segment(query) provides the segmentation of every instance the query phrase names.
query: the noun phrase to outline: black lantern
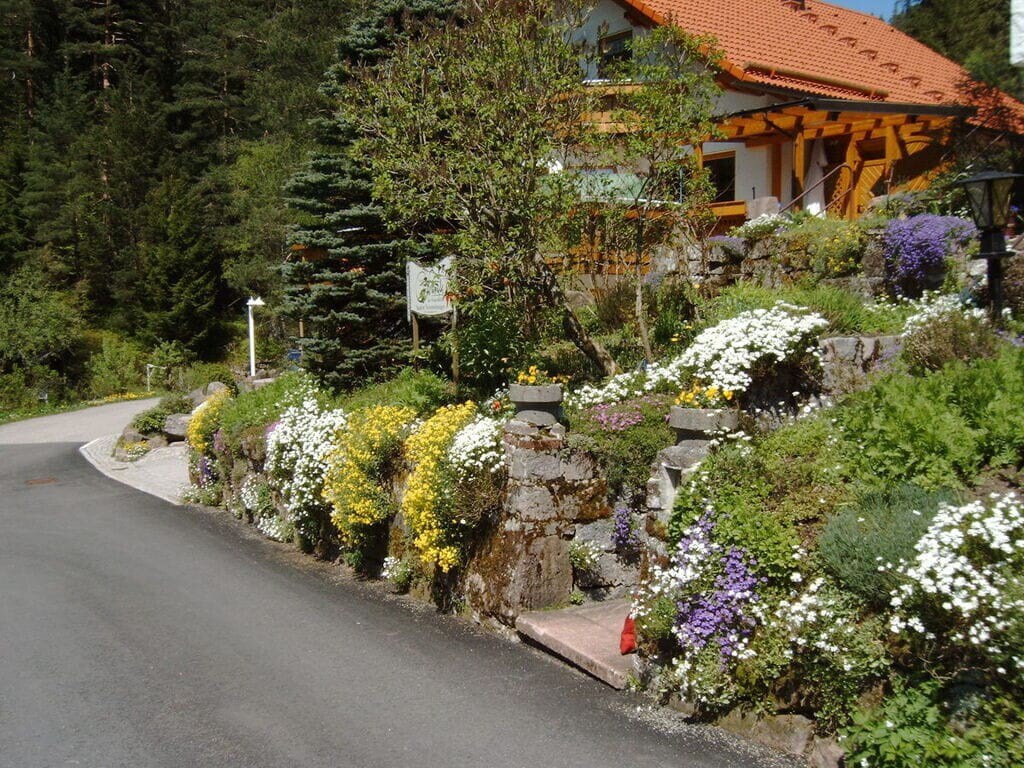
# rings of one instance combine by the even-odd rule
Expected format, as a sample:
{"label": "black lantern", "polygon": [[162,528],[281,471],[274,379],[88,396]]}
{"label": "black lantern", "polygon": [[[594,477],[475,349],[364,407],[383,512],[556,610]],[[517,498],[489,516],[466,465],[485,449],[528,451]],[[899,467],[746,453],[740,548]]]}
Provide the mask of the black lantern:
{"label": "black lantern", "polygon": [[1002,309],[1002,259],[1013,254],[1006,250],[1003,230],[1011,220],[1010,202],[1014,184],[1021,174],[986,171],[958,182],[966,191],[974,221],[980,232],[981,246],[980,256],[988,261],[988,282],[991,311],[995,320],[1000,320]]}

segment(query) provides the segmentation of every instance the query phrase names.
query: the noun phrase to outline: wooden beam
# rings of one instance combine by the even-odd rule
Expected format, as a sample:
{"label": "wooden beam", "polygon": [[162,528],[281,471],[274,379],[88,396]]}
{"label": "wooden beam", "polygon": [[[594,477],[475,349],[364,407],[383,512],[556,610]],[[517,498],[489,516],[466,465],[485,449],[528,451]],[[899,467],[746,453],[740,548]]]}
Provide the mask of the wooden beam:
{"label": "wooden beam", "polygon": [[782,198],[782,149],[780,144],[774,144],[770,146],[771,172],[771,195],[781,202]]}
{"label": "wooden beam", "polygon": [[794,141],[793,170],[798,186],[798,193],[804,193],[804,188],[806,165],[806,140],[804,134],[802,133],[797,135]]}
{"label": "wooden beam", "polygon": [[851,219],[856,218],[858,212],[859,188],[862,166],[862,159],[857,142],[863,139],[863,134],[852,134],[847,147],[845,158],[846,164],[853,170],[848,197],[846,204],[846,218]]}

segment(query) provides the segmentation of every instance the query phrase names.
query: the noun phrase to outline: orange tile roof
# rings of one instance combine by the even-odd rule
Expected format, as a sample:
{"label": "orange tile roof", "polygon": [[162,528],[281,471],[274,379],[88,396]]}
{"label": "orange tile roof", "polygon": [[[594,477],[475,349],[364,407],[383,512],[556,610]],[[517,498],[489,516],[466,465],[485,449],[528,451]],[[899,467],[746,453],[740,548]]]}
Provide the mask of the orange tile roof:
{"label": "orange tile roof", "polygon": [[[841,98],[923,104],[978,103],[978,97],[964,97],[969,77],[962,67],[876,17],[816,0],[621,0],[657,24],[673,23],[691,34],[714,36],[726,58],[725,69],[740,80],[799,92]],[[997,99],[1010,109],[1018,120],[1024,118],[1024,105],[1000,93]]]}

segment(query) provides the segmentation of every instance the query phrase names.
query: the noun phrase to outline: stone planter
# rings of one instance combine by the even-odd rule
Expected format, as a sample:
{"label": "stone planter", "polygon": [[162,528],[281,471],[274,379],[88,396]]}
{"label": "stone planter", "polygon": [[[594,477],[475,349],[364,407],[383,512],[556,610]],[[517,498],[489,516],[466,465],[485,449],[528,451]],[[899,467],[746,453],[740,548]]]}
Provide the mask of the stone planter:
{"label": "stone planter", "polygon": [[710,438],[711,434],[722,431],[735,431],[738,426],[738,412],[734,410],[697,408],[686,408],[679,406],[671,406],[668,424],[676,432],[677,444],[690,440],[706,440]]}
{"label": "stone planter", "polygon": [[560,420],[562,413],[563,390],[561,384],[531,385],[511,384],[509,390],[510,398],[515,408],[515,419],[535,426],[546,427],[554,425]]}

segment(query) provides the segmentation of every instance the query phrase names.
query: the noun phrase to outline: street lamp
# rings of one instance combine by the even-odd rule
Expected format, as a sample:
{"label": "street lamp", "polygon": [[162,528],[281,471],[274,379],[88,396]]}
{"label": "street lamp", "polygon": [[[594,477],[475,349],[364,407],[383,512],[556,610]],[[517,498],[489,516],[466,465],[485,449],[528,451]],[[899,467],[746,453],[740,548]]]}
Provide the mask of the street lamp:
{"label": "street lamp", "polygon": [[1010,201],[1015,180],[1021,178],[1022,174],[986,171],[958,182],[966,191],[974,221],[980,232],[981,249],[979,255],[988,261],[988,286],[991,312],[995,322],[1000,319],[1002,311],[1002,259],[1012,255],[1006,248],[1003,230],[1008,224],[1011,216]]}
{"label": "street lamp", "polygon": [[256,371],[255,344],[255,338],[253,312],[253,308],[265,306],[265,302],[259,297],[250,297],[247,302],[248,312],[249,347],[250,369],[250,377],[255,379]]}

